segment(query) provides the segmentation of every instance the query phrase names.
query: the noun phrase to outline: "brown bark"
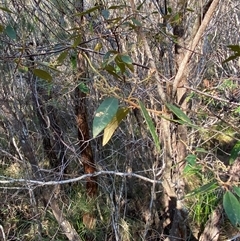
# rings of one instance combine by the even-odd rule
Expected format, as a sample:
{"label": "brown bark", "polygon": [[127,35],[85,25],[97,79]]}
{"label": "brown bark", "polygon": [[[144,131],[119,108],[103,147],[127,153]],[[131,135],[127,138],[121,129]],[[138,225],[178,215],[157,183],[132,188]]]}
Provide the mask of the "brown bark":
{"label": "brown bark", "polygon": [[[93,174],[96,170],[95,164],[90,143],[90,137],[88,124],[87,117],[87,111],[86,94],[81,91],[78,86],[75,89],[75,110],[78,133],[79,144],[81,160],[84,170],[84,174]],[[86,193],[89,198],[93,198],[97,196],[97,192],[98,186],[97,181],[97,177],[92,176],[86,179]],[[96,220],[94,214],[90,213],[85,213],[83,216],[83,222],[86,227],[90,229],[95,227]],[[86,77],[85,70],[86,72],[85,60],[80,52],[78,55],[78,68],[81,77]]]}

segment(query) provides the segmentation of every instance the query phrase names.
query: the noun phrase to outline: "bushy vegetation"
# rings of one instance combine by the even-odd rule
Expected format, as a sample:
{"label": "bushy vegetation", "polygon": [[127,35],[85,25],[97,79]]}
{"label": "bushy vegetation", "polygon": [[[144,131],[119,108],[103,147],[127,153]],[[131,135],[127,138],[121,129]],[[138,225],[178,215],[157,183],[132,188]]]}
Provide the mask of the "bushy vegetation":
{"label": "bushy vegetation", "polygon": [[0,240],[87,240],[125,241],[136,240],[202,240],[238,240],[240,219],[240,144],[239,117],[240,111],[239,4],[237,0],[219,2],[218,0],[190,1],[185,0],[141,1],[136,0],[86,1],[65,0],[35,1],[2,1],[0,8],[0,68],[1,72],[0,87],[0,191],[1,195],[0,214]]}

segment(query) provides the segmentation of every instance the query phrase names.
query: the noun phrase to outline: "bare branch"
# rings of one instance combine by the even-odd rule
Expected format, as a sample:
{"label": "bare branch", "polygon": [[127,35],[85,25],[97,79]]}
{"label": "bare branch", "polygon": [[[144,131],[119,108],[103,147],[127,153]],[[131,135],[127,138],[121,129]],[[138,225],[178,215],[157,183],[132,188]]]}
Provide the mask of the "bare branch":
{"label": "bare branch", "polygon": [[2,184],[21,183],[25,183],[29,185],[30,184],[34,185],[47,186],[55,185],[64,184],[76,182],[90,177],[95,177],[101,175],[114,175],[124,177],[135,177],[139,179],[143,180],[147,182],[154,183],[162,183],[162,182],[158,180],[154,180],[147,177],[142,176],[134,173],[129,173],[110,171],[100,171],[92,174],[85,174],[79,177],[66,180],[56,181],[45,181],[47,182],[42,181],[32,180],[23,179],[19,179],[7,178],[3,176],[0,176],[0,178],[4,179],[8,179],[6,180],[0,180],[1,185]]}

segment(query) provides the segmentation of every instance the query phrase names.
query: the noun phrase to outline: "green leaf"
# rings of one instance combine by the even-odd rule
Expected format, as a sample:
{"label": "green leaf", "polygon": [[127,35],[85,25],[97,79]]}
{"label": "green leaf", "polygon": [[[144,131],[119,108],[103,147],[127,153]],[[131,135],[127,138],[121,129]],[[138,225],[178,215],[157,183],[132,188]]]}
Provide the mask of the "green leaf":
{"label": "green leaf", "polygon": [[101,6],[97,5],[99,6],[96,6],[85,11],[80,13],[75,14],[75,16],[83,16],[95,11],[99,9]]}
{"label": "green leaf", "polygon": [[22,66],[22,65],[18,67],[18,70],[23,73],[29,72],[28,71],[28,67],[24,66]]}
{"label": "green leaf", "polygon": [[239,198],[240,196],[240,187],[238,187],[234,186],[233,189],[235,193],[236,193]]}
{"label": "green leaf", "polygon": [[81,82],[80,82],[78,86],[78,87],[82,92],[86,94],[89,93],[89,89],[85,83]]}
{"label": "green leaf", "polygon": [[237,198],[229,191],[228,191],[224,194],[223,199],[223,206],[226,213],[226,214],[233,225],[236,226],[240,225],[240,204]]}
{"label": "green leaf", "polygon": [[238,142],[236,143],[231,151],[230,155],[229,164],[233,164],[236,159],[240,154],[240,141],[236,141]]}
{"label": "green leaf", "polygon": [[138,6],[137,7],[138,12],[142,7],[143,5],[146,1],[147,0],[145,0]]}
{"label": "green leaf", "polygon": [[65,51],[61,53],[56,60],[58,64],[62,64],[66,58],[68,54],[68,51]]}
{"label": "green leaf", "polygon": [[103,11],[102,9],[102,16],[106,19],[108,19],[110,14],[108,10],[104,9]]}
{"label": "green leaf", "polygon": [[9,10],[10,9],[4,7],[0,7],[0,10],[10,13],[14,13],[13,12]]}
{"label": "green leaf", "polygon": [[185,196],[187,198],[193,196],[197,194],[208,192],[209,192],[217,188],[218,186],[217,181],[213,181],[211,182],[206,184],[200,187],[195,189],[189,193]]}
{"label": "green leaf", "polygon": [[172,111],[179,119],[183,121],[183,123],[186,123],[192,125],[191,121],[187,115],[179,108],[174,105],[166,103],[166,105],[170,111]]}
{"label": "green leaf", "polygon": [[124,73],[126,69],[124,61],[123,63],[120,57],[121,56],[117,56],[115,59],[115,61],[121,72],[122,73]]}
{"label": "green leaf", "polygon": [[126,55],[121,55],[120,57],[123,62],[127,64],[132,64],[132,58],[131,60],[130,56]]}
{"label": "green leaf", "polygon": [[134,66],[131,64],[126,64],[126,67],[132,72],[134,72]]}
{"label": "green leaf", "polygon": [[16,33],[14,29],[9,25],[5,28],[5,31],[9,38],[14,39],[16,39],[17,35],[16,37]]}
{"label": "green leaf", "polygon": [[80,35],[78,35],[74,40],[74,42],[72,46],[74,48],[75,48],[80,44],[82,40],[82,36]]}
{"label": "green leaf", "polygon": [[232,51],[237,52],[240,54],[240,45],[228,45],[227,47],[231,49]]}
{"label": "green leaf", "polygon": [[201,166],[196,164],[198,163],[196,162],[197,158],[195,155],[189,154],[186,158],[186,160],[185,158],[187,164],[186,165],[184,168],[183,173],[188,175],[192,174],[196,174],[197,173],[201,170]]}
{"label": "green leaf", "polygon": [[134,25],[138,26],[142,26],[142,25],[137,19],[133,18],[131,19]]}
{"label": "green leaf", "polygon": [[77,57],[76,52],[74,55],[73,53],[70,57],[70,60],[72,68],[75,70],[77,67]]}
{"label": "green leaf", "polygon": [[95,138],[110,122],[113,118],[117,112],[118,108],[118,99],[114,98],[111,97],[106,99],[101,103],[96,112],[93,122],[93,137]]}
{"label": "green leaf", "polygon": [[33,71],[34,75],[40,78],[49,82],[53,81],[52,80],[52,76],[47,72],[41,69],[34,69]]}
{"label": "green leaf", "polygon": [[110,74],[119,79],[120,77],[116,72],[115,68],[111,65],[108,65],[103,68]]}
{"label": "green leaf", "polygon": [[110,139],[117,128],[121,122],[127,115],[129,111],[129,108],[119,108],[116,114],[112,119],[110,123],[108,124],[104,130],[103,140],[102,144],[103,146],[107,144]]}
{"label": "green leaf", "polygon": [[196,164],[196,159],[197,159],[195,155],[191,154],[189,154],[186,158],[186,162],[192,166],[195,166]]}
{"label": "green leaf", "polygon": [[109,10],[112,9],[122,9],[126,7],[126,5],[114,5],[108,8]]}
{"label": "green leaf", "polygon": [[233,60],[237,59],[240,55],[236,55],[238,54],[231,56],[222,62],[225,63],[226,63],[232,60]]}
{"label": "green leaf", "polygon": [[145,119],[149,130],[151,134],[155,144],[158,152],[160,153],[160,144],[159,139],[157,135],[155,127],[151,118],[147,110],[141,101],[139,101],[139,103],[143,116]]}
{"label": "green leaf", "polygon": [[0,24],[0,32],[4,32],[5,28],[4,25]]}

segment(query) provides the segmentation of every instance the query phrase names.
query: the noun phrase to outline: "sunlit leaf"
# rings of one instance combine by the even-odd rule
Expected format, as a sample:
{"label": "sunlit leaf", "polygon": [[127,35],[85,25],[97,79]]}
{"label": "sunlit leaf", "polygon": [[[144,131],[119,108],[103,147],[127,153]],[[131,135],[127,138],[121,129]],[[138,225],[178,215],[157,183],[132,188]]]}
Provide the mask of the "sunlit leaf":
{"label": "sunlit leaf", "polygon": [[114,98],[111,97],[106,99],[101,103],[96,112],[93,122],[93,137],[96,137],[110,122],[113,118],[117,112],[118,108],[118,99]]}
{"label": "sunlit leaf", "polygon": [[185,196],[187,198],[193,196],[197,194],[208,192],[215,190],[217,187],[218,189],[218,186],[217,181],[213,181],[211,182],[206,184],[200,187],[195,189],[189,193]]}
{"label": "sunlit leaf", "polygon": [[22,65],[18,67],[18,70],[23,73],[29,72],[28,71],[28,67],[24,66],[22,66]]}
{"label": "sunlit leaf", "polygon": [[77,48],[75,47],[79,46],[79,44],[80,44],[82,40],[82,36],[80,35],[78,35],[74,40],[74,42],[72,46],[73,48]]}
{"label": "sunlit leaf", "polygon": [[129,111],[129,108],[119,108],[116,114],[111,121],[106,127],[104,130],[103,140],[102,144],[103,146],[107,144],[110,139],[115,131],[118,127],[121,122],[127,115]]}
{"label": "sunlit leaf", "polygon": [[158,136],[156,132],[156,130],[152,120],[147,110],[141,101],[139,101],[139,103],[143,116],[145,119],[149,130],[151,134],[154,141],[156,147],[159,153],[160,153],[160,144]]}
{"label": "sunlit leaf", "polygon": [[179,108],[174,105],[170,104],[167,103],[166,105],[170,111],[171,110],[180,120],[182,120],[184,123],[191,124],[191,121],[187,115]]}
{"label": "sunlit leaf", "polygon": [[33,71],[34,75],[40,78],[49,82],[52,81],[52,76],[47,72],[41,69],[33,69]]}
{"label": "sunlit leaf", "polygon": [[240,225],[240,204],[237,198],[229,191],[228,191],[224,194],[223,199],[223,206],[226,213],[226,214],[233,225],[236,226]]}
{"label": "sunlit leaf", "polygon": [[99,51],[102,49],[102,42],[101,44],[100,42],[96,44],[94,48],[94,51],[98,52]]}
{"label": "sunlit leaf", "polygon": [[17,35],[16,37],[16,33],[14,29],[9,25],[5,28],[5,31],[9,38],[14,39],[16,39]]}
{"label": "sunlit leaf", "polygon": [[56,60],[58,64],[62,64],[66,58],[68,54],[68,51],[65,51],[61,53]]}
{"label": "sunlit leaf", "polygon": [[231,151],[229,162],[229,164],[233,164],[233,163],[240,154],[240,141],[237,141],[237,142],[234,146]]}

